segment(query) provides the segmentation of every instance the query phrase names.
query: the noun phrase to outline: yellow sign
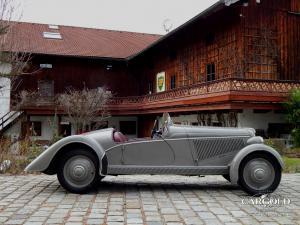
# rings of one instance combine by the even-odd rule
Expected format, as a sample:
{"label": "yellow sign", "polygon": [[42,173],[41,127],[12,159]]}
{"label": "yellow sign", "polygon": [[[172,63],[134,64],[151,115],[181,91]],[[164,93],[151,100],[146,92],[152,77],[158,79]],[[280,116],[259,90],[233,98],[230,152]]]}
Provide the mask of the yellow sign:
{"label": "yellow sign", "polygon": [[156,87],[157,85],[156,90],[157,92],[161,92],[165,91],[165,82],[166,84],[165,79],[165,72],[161,72],[157,74],[157,83]]}

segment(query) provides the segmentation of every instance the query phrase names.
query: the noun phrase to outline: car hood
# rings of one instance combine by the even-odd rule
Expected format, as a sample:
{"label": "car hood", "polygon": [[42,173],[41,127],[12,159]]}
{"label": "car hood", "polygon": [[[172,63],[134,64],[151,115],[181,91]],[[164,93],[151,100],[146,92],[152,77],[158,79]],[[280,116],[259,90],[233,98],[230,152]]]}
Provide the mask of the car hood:
{"label": "car hood", "polygon": [[194,126],[173,125],[168,127],[167,132],[164,134],[165,138],[179,138],[188,137],[186,138],[195,137],[219,137],[238,136],[242,136],[251,137],[255,136],[255,130],[252,128],[232,128],[214,127],[198,126],[200,127]]}

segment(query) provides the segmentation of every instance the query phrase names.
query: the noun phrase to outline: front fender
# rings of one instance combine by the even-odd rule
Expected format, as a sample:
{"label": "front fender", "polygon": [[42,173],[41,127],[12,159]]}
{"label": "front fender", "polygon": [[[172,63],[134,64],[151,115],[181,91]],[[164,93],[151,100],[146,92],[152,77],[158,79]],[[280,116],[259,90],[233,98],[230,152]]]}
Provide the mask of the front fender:
{"label": "front fender", "polygon": [[78,143],[86,145],[92,149],[97,155],[99,160],[100,170],[101,173],[102,169],[101,159],[105,156],[105,152],[101,145],[99,144],[93,139],[88,136],[80,135],[74,135],[62,139],[51,146],[40,155],[28,165],[25,169],[26,172],[31,172],[35,171],[42,172],[46,170],[57,153],[64,147],[70,144],[74,143]]}
{"label": "front fender", "polygon": [[252,144],[247,146],[238,152],[230,164],[230,176],[231,182],[232,184],[236,184],[238,183],[239,169],[240,164],[243,159],[249,154],[257,151],[262,152],[266,152],[272,154],[278,161],[278,162],[282,168],[284,167],[284,163],[279,153],[271,147],[264,144]]}

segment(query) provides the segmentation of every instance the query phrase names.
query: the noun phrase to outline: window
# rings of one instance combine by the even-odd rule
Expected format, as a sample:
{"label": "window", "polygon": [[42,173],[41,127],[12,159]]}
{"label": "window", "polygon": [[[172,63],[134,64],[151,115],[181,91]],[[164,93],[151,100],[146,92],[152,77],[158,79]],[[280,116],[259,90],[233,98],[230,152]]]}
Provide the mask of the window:
{"label": "window", "polygon": [[49,25],[49,28],[52,29],[59,29],[58,25]]}
{"label": "window", "polygon": [[176,87],[176,75],[172,75],[174,76],[171,76],[170,89],[175,89]]}
{"label": "window", "polygon": [[62,39],[62,37],[60,33],[56,32],[43,32],[43,37],[47,39]]}
{"label": "window", "polygon": [[60,125],[60,135],[64,137],[70,136],[71,134],[72,126],[71,128],[71,123],[69,122],[61,122]]}
{"label": "window", "polygon": [[136,121],[120,121],[119,123],[120,127],[120,131],[124,134],[129,135],[136,135]]}
{"label": "window", "polygon": [[37,121],[33,121],[34,122],[31,122],[30,132],[31,130],[31,136],[42,136],[42,123]]}
{"label": "window", "polygon": [[207,64],[206,68],[207,76],[207,81],[211,81],[215,80],[215,64],[213,63],[211,64]]}
{"label": "window", "polygon": [[38,82],[38,90],[39,94],[43,97],[53,97],[54,95],[54,81],[50,80],[41,80],[39,81]]}

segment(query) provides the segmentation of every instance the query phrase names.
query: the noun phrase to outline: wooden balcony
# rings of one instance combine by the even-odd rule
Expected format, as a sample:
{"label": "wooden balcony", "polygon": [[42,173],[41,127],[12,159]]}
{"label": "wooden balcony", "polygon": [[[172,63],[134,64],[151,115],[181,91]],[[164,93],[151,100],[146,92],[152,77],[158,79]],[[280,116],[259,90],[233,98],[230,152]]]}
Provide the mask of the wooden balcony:
{"label": "wooden balcony", "polygon": [[[255,109],[281,109],[281,103],[285,101],[288,93],[293,89],[300,88],[300,82],[290,81],[253,80],[235,79],[224,79],[206,83],[201,83],[149,95],[124,97],[115,97],[109,101],[108,110],[114,115],[134,115],[147,113],[176,112],[192,111],[211,110],[238,109],[252,108]],[[30,111],[30,113],[37,114],[45,113],[54,110],[54,98],[38,98],[35,103],[24,107],[24,110]]]}

